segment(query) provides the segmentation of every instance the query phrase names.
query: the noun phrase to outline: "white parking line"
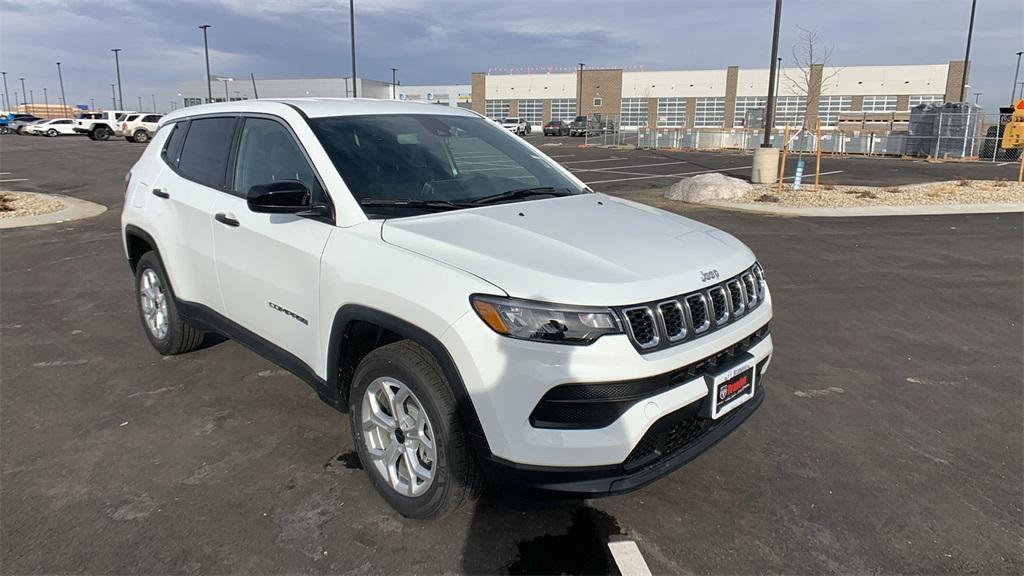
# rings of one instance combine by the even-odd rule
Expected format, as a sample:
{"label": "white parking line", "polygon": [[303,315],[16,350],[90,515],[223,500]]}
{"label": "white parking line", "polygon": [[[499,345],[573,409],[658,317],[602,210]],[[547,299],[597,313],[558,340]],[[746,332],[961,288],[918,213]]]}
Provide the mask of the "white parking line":
{"label": "white parking line", "polygon": [[596,168],[574,169],[575,171],[584,172],[594,172],[609,171],[621,169],[628,169],[660,166],[667,165],[685,164],[690,163],[685,161],[674,161],[672,162],[664,162],[638,165],[620,166],[615,166],[604,168]]}
{"label": "white parking line", "polygon": [[0,179],[0,182],[15,182],[26,181],[29,179],[25,178],[20,178],[18,179]]}
{"label": "white parking line", "polygon": [[587,160],[581,160],[577,161],[565,162],[562,164],[574,164],[585,163],[602,162],[622,160],[627,160],[627,158],[615,157],[610,157],[610,158]]}
{"label": "white parking line", "polygon": [[589,185],[646,179],[657,178],[669,178],[707,173],[724,172],[753,168],[749,165],[739,167],[697,171],[693,172],[644,176],[627,178],[604,180],[599,181],[585,182],[585,184]]}
{"label": "white parking line", "polygon": [[651,576],[651,572],[638,547],[634,541],[630,540],[609,542],[608,546],[614,560],[622,576]]}
{"label": "white parking line", "polygon": [[[837,171],[824,172],[817,174],[817,175],[822,176],[835,174],[842,173],[842,170],[835,170]],[[801,178],[805,179],[816,175],[814,172],[809,174],[804,174]],[[782,179],[785,180],[790,180],[795,178],[795,176],[787,176]]]}
{"label": "white parking line", "polygon": [[558,158],[573,157],[576,155],[574,154],[567,154],[563,155],[549,155],[548,158],[556,159]]}

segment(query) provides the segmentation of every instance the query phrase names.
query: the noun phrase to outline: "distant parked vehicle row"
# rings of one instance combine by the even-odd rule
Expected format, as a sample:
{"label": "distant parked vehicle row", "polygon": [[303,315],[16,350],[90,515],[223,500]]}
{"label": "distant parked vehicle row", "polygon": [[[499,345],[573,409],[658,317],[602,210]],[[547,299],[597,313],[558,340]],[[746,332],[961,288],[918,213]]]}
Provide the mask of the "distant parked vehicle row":
{"label": "distant parked vehicle row", "polygon": [[31,135],[44,135],[50,137],[54,137],[62,135],[72,135],[76,133],[73,130],[73,119],[69,118],[55,118],[57,119],[41,120],[37,121],[27,126],[24,132]]}
{"label": "distant parked vehicle row", "polygon": [[103,141],[118,134],[118,128],[120,123],[129,115],[134,113],[134,111],[107,110],[109,111],[83,113],[74,123],[74,132],[88,135],[90,139]]}
{"label": "distant parked vehicle row", "polygon": [[129,114],[120,125],[118,133],[130,142],[145,143],[149,141],[155,133],[157,129],[157,125],[162,117],[162,114]]}
{"label": "distant parked vehicle row", "polygon": [[543,132],[544,136],[564,136],[569,135],[570,131],[569,124],[561,120],[552,120],[543,125]]}
{"label": "distant parked vehicle row", "polygon": [[0,119],[0,134],[17,133],[23,133],[23,129],[30,123],[43,120],[41,118],[28,114],[19,114],[15,113],[6,115]]}

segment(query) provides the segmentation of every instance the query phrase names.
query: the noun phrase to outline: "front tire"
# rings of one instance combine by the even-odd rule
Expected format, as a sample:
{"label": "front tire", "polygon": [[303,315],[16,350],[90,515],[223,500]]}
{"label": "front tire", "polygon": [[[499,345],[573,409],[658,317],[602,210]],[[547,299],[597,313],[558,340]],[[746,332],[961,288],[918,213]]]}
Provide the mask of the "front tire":
{"label": "front tire", "polygon": [[59,134],[56,130],[51,128],[45,134],[49,137],[55,137]]}
{"label": "front tire", "polygon": [[149,251],[140,258],[136,267],[135,290],[138,309],[147,337],[155,349],[162,355],[169,356],[191,351],[199,347],[203,339],[203,332],[192,326],[182,319],[177,308],[174,294],[160,260],[155,252]]}
{"label": "front tire", "polygon": [[350,427],[356,449],[375,489],[394,508],[404,516],[415,518],[439,517],[453,511],[478,494],[482,486],[482,478],[463,424],[457,413],[455,400],[449,385],[434,357],[424,348],[410,341],[399,341],[374,350],[361,361],[355,372],[350,396],[351,402]]}

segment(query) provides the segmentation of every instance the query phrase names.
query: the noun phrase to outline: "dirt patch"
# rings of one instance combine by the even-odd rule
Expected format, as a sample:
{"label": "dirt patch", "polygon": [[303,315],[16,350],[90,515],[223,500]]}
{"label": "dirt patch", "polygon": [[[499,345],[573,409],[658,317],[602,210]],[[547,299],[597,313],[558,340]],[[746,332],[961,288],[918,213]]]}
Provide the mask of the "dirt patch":
{"label": "dirt patch", "polygon": [[23,216],[30,216],[46,214],[59,211],[65,207],[64,203],[55,198],[40,194],[21,192],[0,191],[0,218],[13,218]]}
{"label": "dirt patch", "polygon": [[785,184],[780,192],[776,185],[754,185],[752,190],[740,198],[723,202],[739,204],[749,204],[769,201],[783,207],[806,208],[823,207],[901,206],[955,204],[1024,204],[1024,185],[1014,182],[994,180],[967,180],[959,179],[954,181],[918,184],[895,187],[878,187],[831,184],[820,186],[818,191],[814,191],[813,184],[804,184],[800,190],[794,190],[790,184]]}

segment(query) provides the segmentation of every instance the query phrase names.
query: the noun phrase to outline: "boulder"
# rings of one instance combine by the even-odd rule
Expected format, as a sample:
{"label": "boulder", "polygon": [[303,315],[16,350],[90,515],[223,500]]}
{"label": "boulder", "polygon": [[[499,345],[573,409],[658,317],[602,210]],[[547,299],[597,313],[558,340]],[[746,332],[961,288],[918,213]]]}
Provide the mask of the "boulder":
{"label": "boulder", "polygon": [[719,173],[707,173],[683,179],[671,187],[665,194],[665,198],[692,203],[701,203],[713,200],[736,200],[752,190],[751,184],[741,179],[726,176]]}

